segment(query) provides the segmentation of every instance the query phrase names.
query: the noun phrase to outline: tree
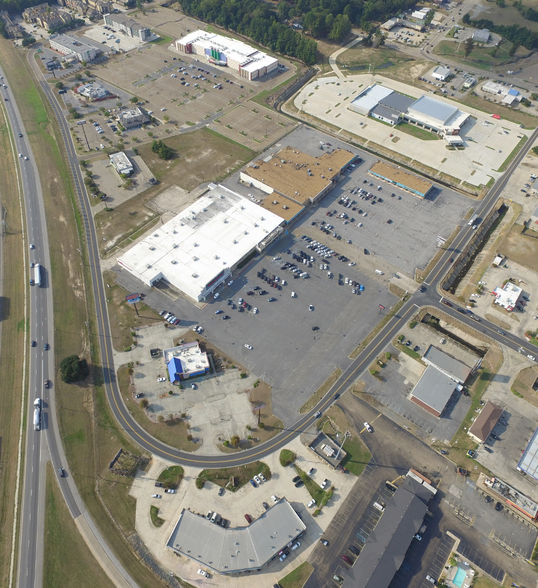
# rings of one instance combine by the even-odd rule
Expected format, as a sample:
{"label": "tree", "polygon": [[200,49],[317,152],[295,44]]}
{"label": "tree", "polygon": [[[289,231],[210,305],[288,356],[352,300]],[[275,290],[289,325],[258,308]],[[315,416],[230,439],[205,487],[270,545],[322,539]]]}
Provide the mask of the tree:
{"label": "tree", "polygon": [[151,150],[158,155],[159,158],[166,160],[172,159],[174,155],[174,150],[168,146],[161,140],[154,140],[152,144]]}
{"label": "tree", "polygon": [[137,103],[139,100],[140,99],[136,96],[132,96],[130,99],[130,102],[133,103]]}
{"label": "tree", "polygon": [[233,447],[237,447],[238,444],[239,446],[240,441],[240,437],[237,435],[233,435],[235,436],[232,436],[230,441]]}
{"label": "tree", "polygon": [[141,400],[140,405],[143,409],[146,409],[149,405],[149,404],[148,400],[144,398],[144,399]]}
{"label": "tree", "polygon": [[334,41],[339,42],[346,38],[350,33],[352,28],[352,24],[348,16],[343,15],[339,14],[334,20],[333,25],[329,34],[329,38]]}
{"label": "tree", "polygon": [[29,46],[35,43],[36,41],[37,40],[33,37],[26,37],[28,38],[24,38],[22,42],[22,46],[25,47]]}
{"label": "tree", "polygon": [[86,69],[84,73],[88,78],[89,76],[90,78],[91,74],[90,70]]}
{"label": "tree", "polygon": [[55,87],[59,89],[62,89],[64,86],[63,82],[59,81],[55,83]]}
{"label": "tree", "polygon": [[80,360],[78,355],[72,355],[63,359],[60,364],[60,375],[63,382],[70,383],[85,379],[89,373],[89,369],[85,359]]}
{"label": "tree", "polygon": [[79,81],[82,80],[82,74],[78,73],[76,73],[74,77],[75,77],[75,79]]}
{"label": "tree", "polygon": [[465,40],[464,45],[464,52],[465,58],[468,58],[475,46],[473,39],[470,37]]}

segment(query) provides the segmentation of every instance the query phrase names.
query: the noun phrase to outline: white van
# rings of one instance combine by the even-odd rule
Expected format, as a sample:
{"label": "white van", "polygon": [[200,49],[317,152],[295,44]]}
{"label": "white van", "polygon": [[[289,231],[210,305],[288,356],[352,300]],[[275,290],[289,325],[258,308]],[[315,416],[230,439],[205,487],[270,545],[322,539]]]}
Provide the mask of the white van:
{"label": "white van", "polygon": [[297,296],[295,292],[291,292],[291,296],[292,298],[296,298]]}
{"label": "white van", "polygon": [[377,502],[374,502],[373,506],[378,510],[382,512],[385,510],[385,506]]}

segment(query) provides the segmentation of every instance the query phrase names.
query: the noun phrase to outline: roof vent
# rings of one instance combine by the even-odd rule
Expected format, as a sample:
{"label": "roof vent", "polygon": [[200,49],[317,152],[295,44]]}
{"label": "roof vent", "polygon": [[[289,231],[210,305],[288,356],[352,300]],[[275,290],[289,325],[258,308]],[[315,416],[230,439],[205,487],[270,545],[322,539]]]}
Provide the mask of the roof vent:
{"label": "roof vent", "polygon": [[238,243],[237,240],[234,239],[233,242],[233,244],[237,244]]}
{"label": "roof vent", "polygon": [[279,203],[275,200],[273,201],[272,202],[273,205],[277,205]]}
{"label": "roof vent", "polygon": [[218,257],[220,256],[216,255],[215,254],[214,259],[218,260],[220,258]]}
{"label": "roof vent", "polygon": [[192,276],[194,278],[198,278],[198,274],[197,273],[193,273]]}
{"label": "roof vent", "polygon": [[146,268],[148,269],[152,267],[152,265],[150,264],[146,264]]}
{"label": "roof vent", "polygon": [[329,168],[329,171],[332,171],[332,168]]}
{"label": "roof vent", "polygon": [[288,210],[288,206],[284,205],[283,204],[283,209],[286,210]]}
{"label": "roof vent", "polygon": [[199,245],[199,244],[195,242],[194,245],[194,247],[198,247]]}
{"label": "roof vent", "polygon": [[256,227],[260,226],[256,223],[254,223],[254,227],[258,228]]}
{"label": "roof vent", "polygon": [[153,251],[156,249],[154,246],[150,246],[149,248],[152,252]]}
{"label": "roof vent", "polygon": [[171,262],[173,265],[177,264],[177,261],[175,260],[171,260]]}
{"label": "roof vent", "polygon": [[195,262],[199,260],[199,258],[195,256],[193,257],[193,261],[195,261]]}

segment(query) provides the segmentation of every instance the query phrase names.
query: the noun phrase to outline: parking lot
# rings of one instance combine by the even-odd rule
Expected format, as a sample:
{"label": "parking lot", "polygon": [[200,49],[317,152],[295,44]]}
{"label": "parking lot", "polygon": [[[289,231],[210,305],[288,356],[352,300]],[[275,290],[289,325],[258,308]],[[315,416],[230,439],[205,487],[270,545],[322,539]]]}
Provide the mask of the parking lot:
{"label": "parking lot", "polygon": [[[339,148],[348,150],[358,155],[362,161],[344,175],[331,192],[326,195],[318,206],[307,213],[294,228],[294,233],[299,235],[306,233],[334,248],[345,249],[356,257],[364,259],[364,249],[377,258],[381,258],[391,265],[393,271],[400,271],[413,277],[416,268],[424,268],[435,254],[437,237],[448,238],[458,222],[462,222],[471,204],[471,200],[452,190],[436,185],[426,199],[422,200],[405,191],[370,176],[367,172],[379,158],[355,148],[344,142],[307,127],[301,126],[263,154],[264,159],[288,145],[318,158],[328,150]],[[257,199],[264,199],[267,195],[255,188],[239,183],[239,172],[223,182],[229,188],[246,196],[251,193]],[[322,221],[334,227],[328,235],[319,230]],[[349,209],[338,203],[343,196],[355,202]],[[364,194],[353,193],[359,188],[377,197],[366,200]],[[346,248],[348,239],[353,243],[351,248]],[[341,236],[340,241],[333,237],[333,233]],[[349,218],[339,218],[340,214],[347,214]],[[326,216],[329,211],[333,216]],[[451,219],[448,224],[445,219]]]}

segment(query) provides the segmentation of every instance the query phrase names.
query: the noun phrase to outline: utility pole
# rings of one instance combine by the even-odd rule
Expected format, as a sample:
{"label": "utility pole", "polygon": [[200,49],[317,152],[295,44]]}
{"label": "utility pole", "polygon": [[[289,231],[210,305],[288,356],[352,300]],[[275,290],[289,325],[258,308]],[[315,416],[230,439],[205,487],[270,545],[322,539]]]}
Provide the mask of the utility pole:
{"label": "utility pole", "polygon": [[351,435],[349,431],[346,431],[344,435],[341,443],[337,453],[334,459],[337,460],[338,460],[339,455],[345,442]]}

